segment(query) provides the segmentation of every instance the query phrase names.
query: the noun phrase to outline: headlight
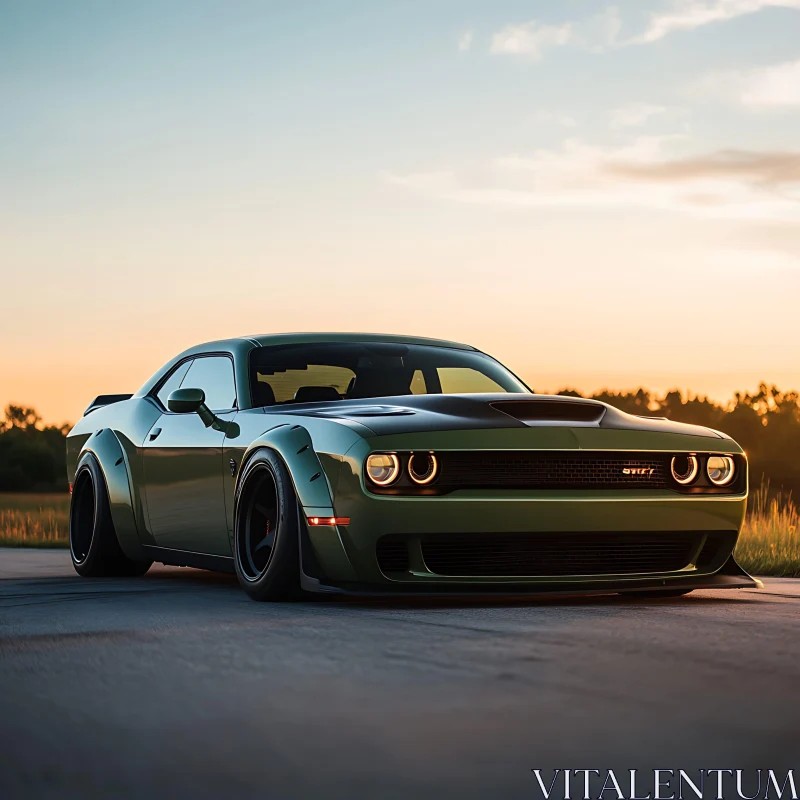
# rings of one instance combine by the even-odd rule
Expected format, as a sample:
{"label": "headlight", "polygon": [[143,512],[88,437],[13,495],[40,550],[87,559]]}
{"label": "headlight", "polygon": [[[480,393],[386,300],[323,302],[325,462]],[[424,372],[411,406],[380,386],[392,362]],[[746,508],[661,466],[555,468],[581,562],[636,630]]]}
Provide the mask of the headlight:
{"label": "headlight", "polygon": [[735,469],[734,459],[729,456],[709,456],[706,466],[706,471],[709,479],[715,486],[723,486],[728,484],[733,480]]}
{"label": "headlight", "polygon": [[411,479],[415,484],[424,485],[431,483],[436,477],[438,470],[438,461],[433,453],[412,453],[408,463],[408,472]]}
{"label": "headlight", "polygon": [[696,479],[699,469],[697,456],[691,455],[689,456],[677,456],[672,458],[671,465],[672,476],[678,484],[683,485],[690,484]]}
{"label": "headlight", "polygon": [[372,482],[379,486],[386,486],[394,482],[397,478],[400,472],[400,466],[398,458],[395,454],[388,454],[381,453],[368,455],[366,466],[366,471],[368,476]]}

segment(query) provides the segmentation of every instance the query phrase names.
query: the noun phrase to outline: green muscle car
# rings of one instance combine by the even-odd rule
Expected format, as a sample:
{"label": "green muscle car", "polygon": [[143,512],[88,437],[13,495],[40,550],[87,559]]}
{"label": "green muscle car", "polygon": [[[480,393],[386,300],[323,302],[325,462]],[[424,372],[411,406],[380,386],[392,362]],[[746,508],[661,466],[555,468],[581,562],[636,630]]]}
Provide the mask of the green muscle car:
{"label": "green muscle car", "polygon": [[67,468],[71,486],[70,547],[75,570],[83,576],[142,575],[154,561],[236,573],[246,594],[257,600],[287,599],[309,592],[379,594],[526,594],[634,592],[677,596],[698,588],[757,587],[732,556],[744,515],[747,495],[747,458],[727,435],[705,428],[626,414],[598,401],[534,394],[502,364],[469,345],[421,338],[359,334],[282,334],[217,341],[192,348],[170,361],[133,395],[100,395],[67,437]]}

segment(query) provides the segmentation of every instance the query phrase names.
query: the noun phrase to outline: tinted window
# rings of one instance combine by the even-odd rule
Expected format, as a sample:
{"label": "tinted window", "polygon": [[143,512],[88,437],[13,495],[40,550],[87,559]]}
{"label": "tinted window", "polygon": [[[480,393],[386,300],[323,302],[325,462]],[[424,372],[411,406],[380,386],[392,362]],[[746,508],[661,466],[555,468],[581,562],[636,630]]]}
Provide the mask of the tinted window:
{"label": "tinted window", "polygon": [[157,396],[162,405],[166,408],[169,395],[175,390],[179,388],[183,379],[192,363],[190,360],[180,365],[173,371],[157,393]]}
{"label": "tinted window", "polygon": [[[256,385],[254,389],[254,401],[258,406],[292,401],[303,387],[334,388],[339,396],[345,395],[351,382],[355,377],[355,373],[346,367],[318,364],[308,364],[301,369],[288,369],[270,374],[256,373]],[[264,384],[268,385],[272,393],[270,397],[269,389],[265,390]]]}
{"label": "tinted window", "polygon": [[427,394],[428,392],[425,378],[421,370],[417,369],[413,374],[410,384],[410,392],[413,394]]}
{"label": "tinted window", "polygon": [[250,366],[253,401],[257,407],[279,403],[306,402],[384,397],[414,394],[473,392],[527,392],[526,388],[498,362],[479,352],[443,347],[381,343],[319,343],[258,348],[252,352]]}
{"label": "tinted window", "polygon": [[184,388],[198,388],[204,391],[208,408],[214,411],[228,410],[235,407],[236,395],[232,360],[224,356],[197,357],[193,362],[181,385]]}
{"label": "tinted window", "polygon": [[437,371],[441,386],[441,391],[445,394],[468,393],[493,393],[505,391],[498,383],[487,375],[470,368],[462,367],[438,367]]}

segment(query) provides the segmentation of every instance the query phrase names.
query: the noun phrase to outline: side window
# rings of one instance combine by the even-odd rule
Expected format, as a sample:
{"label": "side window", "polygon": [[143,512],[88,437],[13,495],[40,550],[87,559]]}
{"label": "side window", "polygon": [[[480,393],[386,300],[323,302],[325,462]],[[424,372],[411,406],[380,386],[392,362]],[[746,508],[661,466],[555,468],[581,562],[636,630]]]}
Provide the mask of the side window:
{"label": "side window", "polygon": [[167,401],[170,394],[181,386],[181,382],[189,369],[191,365],[192,361],[187,361],[176,368],[171,374],[159,390],[157,396],[162,405],[167,409]]}
{"label": "side window", "polygon": [[439,367],[437,371],[440,379],[442,393],[446,394],[469,393],[492,393],[505,391],[500,385],[486,375],[471,368],[459,367]]}
{"label": "side window", "polygon": [[221,411],[233,409],[236,404],[236,395],[232,360],[225,356],[196,357],[182,383],[182,387],[202,389],[205,393],[206,405],[213,411]]}
{"label": "side window", "polygon": [[410,390],[411,394],[427,394],[428,392],[425,379],[422,370],[416,369],[413,374],[410,385]]}

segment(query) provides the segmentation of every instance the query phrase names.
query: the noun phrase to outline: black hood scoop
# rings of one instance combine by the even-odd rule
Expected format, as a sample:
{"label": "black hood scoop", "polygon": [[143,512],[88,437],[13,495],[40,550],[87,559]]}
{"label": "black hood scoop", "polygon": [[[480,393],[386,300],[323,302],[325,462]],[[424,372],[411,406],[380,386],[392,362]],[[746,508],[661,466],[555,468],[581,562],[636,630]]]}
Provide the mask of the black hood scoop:
{"label": "black hood scoop", "polygon": [[492,407],[528,425],[551,425],[560,423],[571,426],[598,425],[607,411],[604,405],[575,400],[541,399],[526,399],[524,400],[506,400],[490,403]]}

